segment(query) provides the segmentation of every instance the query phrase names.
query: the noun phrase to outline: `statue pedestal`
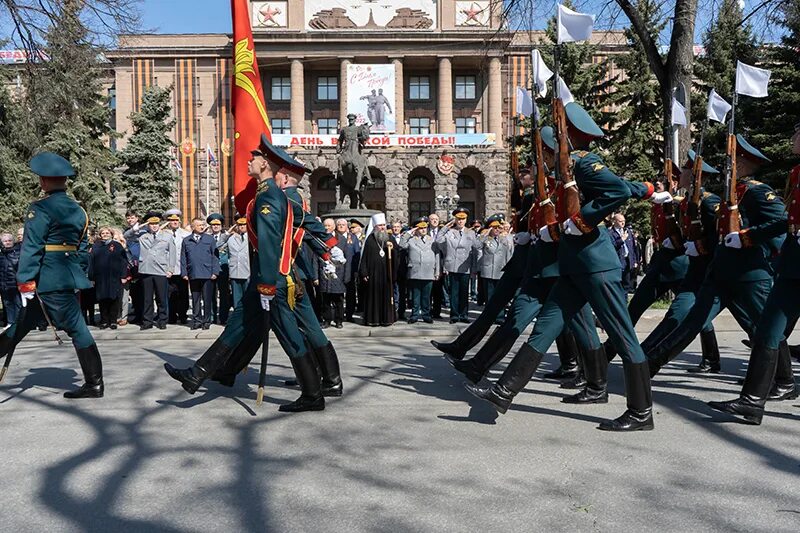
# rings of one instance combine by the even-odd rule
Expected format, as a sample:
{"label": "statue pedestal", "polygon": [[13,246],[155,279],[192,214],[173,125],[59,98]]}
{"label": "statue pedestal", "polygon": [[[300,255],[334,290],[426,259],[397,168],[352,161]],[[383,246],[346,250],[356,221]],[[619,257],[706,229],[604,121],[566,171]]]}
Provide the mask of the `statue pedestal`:
{"label": "statue pedestal", "polygon": [[340,219],[345,219],[349,221],[355,219],[362,223],[366,227],[374,214],[380,213],[382,211],[366,209],[356,209],[338,208],[330,212],[318,215],[324,220],[325,218]]}

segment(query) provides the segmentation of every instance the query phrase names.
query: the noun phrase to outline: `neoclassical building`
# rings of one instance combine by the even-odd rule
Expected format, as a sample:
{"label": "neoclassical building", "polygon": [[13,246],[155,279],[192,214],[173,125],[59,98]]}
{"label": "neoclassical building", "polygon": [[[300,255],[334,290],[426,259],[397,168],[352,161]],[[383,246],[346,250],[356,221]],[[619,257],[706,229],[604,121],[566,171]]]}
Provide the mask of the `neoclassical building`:
{"label": "neoclassical building", "polygon": [[[337,134],[349,112],[371,125],[371,137],[364,150],[374,182],[366,192],[366,207],[386,211],[389,218],[405,221],[434,211],[443,214],[457,202],[479,218],[507,210],[510,189],[508,136],[514,132],[515,86],[528,86],[530,49],[543,38],[541,32],[512,33],[502,30],[502,1],[418,0],[293,0],[250,2],[255,45],[274,142],[285,146],[314,170],[302,183],[314,211],[321,215],[335,208],[334,174],[338,171]],[[121,36],[118,48],[108,55],[115,70],[116,129],[126,136],[131,133],[129,114],[139,109],[142,92],[150,85],[173,86],[177,172],[182,176],[176,200],[186,218],[218,210],[232,218],[231,140],[233,133],[230,102],[233,45],[230,35],[217,34]],[[623,51],[626,45],[621,33],[597,34],[598,58]]]}

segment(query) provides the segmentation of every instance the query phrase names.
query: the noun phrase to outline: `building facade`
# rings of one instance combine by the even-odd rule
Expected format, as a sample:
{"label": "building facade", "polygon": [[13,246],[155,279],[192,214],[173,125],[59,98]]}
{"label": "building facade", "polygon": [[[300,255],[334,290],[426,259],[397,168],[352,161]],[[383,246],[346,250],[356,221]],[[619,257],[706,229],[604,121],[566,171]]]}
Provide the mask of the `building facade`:
{"label": "building facade", "polygon": [[[437,211],[442,217],[457,204],[468,208],[475,219],[507,210],[510,189],[508,136],[514,132],[515,87],[528,85],[530,48],[543,38],[542,32],[503,32],[501,1],[415,0],[293,0],[250,2],[255,45],[274,142],[287,148],[314,170],[301,184],[315,213],[324,214],[336,206],[334,175],[338,169],[336,145],[339,130],[349,112],[371,125],[371,137],[364,151],[374,183],[368,187],[364,200],[368,208],[385,211],[390,219],[405,221]],[[143,91],[151,85],[173,86],[177,167],[181,175],[176,202],[187,218],[218,210],[232,218],[232,139],[234,133],[230,109],[233,44],[228,34],[122,36],[118,49],[108,55],[115,69],[116,129],[126,136],[131,133],[129,114],[139,108]],[[616,33],[599,36],[599,56],[624,51],[624,38]]]}

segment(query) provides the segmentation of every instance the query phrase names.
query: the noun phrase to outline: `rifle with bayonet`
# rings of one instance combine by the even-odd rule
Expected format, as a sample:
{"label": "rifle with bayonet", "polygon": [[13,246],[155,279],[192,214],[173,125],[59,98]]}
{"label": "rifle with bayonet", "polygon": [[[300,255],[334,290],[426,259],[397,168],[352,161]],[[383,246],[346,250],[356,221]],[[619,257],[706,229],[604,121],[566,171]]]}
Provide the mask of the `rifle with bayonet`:
{"label": "rifle with bayonet", "polygon": [[554,83],[555,89],[552,104],[554,120],[554,132],[557,145],[556,160],[556,177],[563,187],[563,196],[559,198],[558,213],[558,221],[562,222],[580,212],[580,195],[577,185],[572,176],[572,171],[570,163],[570,145],[567,132],[567,124],[565,107],[560,95],[559,82],[559,51],[560,45],[556,45],[554,56],[554,66],[555,74]]}
{"label": "rifle with bayonet", "polygon": [[729,233],[738,233],[741,228],[740,216],[738,211],[737,178],[736,160],[737,142],[735,134],[735,111],[738,98],[738,94],[734,91],[731,115],[728,125],[728,135],[726,151],[725,176],[725,193],[719,211],[717,227],[721,243]]}

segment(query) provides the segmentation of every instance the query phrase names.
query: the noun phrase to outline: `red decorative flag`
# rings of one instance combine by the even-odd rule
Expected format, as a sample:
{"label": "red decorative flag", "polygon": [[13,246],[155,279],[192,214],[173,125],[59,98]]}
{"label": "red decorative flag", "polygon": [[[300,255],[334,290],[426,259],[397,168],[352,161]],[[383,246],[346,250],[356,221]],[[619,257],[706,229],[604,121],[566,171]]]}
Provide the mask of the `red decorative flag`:
{"label": "red decorative flag", "polygon": [[261,133],[266,134],[271,142],[271,131],[256,57],[249,13],[250,0],[232,0],[234,67],[234,75],[232,87],[231,104],[234,120],[234,178],[233,182],[234,202],[239,213],[245,213],[249,202],[254,198],[257,184],[248,174],[248,166],[251,156],[251,151],[259,147]]}

